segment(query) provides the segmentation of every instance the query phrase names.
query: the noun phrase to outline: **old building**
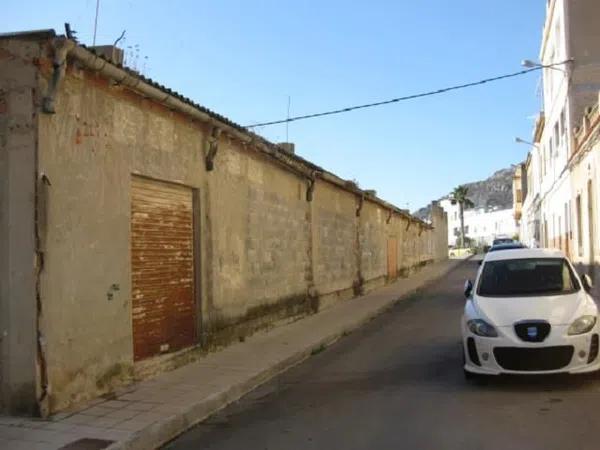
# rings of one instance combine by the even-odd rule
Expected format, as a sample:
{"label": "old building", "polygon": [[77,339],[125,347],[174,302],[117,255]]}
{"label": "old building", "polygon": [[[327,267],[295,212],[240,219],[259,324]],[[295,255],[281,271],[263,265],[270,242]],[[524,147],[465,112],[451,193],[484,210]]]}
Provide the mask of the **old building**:
{"label": "old building", "polygon": [[520,240],[525,244],[531,247],[538,247],[541,243],[541,206],[540,202],[541,176],[541,154],[539,144],[541,134],[544,124],[544,115],[542,113],[537,116],[533,134],[533,145],[527,156],[527,158],[522,167],[521,182],[527,187],[522,192],[522,201],[520,218],[518,223]]}
{"label": "old building", "polygon": [[0,366],[0,410],[45,414],[110,391],[121,384],[184,363],[203,352],[243,337],[264,326],[295,319],[379,286],[447,254],[445,214],[435,207],[432,225],[424,222],[293,153],[290,148],[272,144],[244,128],[123,66],[112,48],[90,49],[49,30],[0,35]]}

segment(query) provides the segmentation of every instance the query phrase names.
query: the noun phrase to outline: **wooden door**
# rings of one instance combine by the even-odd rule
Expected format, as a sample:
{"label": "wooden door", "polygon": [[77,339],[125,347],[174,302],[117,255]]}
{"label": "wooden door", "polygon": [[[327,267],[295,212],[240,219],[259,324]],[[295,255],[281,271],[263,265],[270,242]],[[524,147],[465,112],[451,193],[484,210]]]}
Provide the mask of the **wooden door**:
{"label": "wooden door", "polygon": [[392,279],[396,277],[398,272],[398,254],[397,249],[398,247],[396,238],[388,238],[387,245],[387,271],[388,279]]}

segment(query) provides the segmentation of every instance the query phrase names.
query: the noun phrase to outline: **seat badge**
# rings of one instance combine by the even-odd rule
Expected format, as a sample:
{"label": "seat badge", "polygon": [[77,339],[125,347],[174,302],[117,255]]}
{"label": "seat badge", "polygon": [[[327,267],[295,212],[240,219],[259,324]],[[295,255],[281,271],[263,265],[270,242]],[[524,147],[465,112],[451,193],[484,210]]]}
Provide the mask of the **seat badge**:
{"label": "seat badge", "polygon": [[533,326],[535,327],[527,327],[527,336],[532,339],[537,337],[538,333],[537,327]]}

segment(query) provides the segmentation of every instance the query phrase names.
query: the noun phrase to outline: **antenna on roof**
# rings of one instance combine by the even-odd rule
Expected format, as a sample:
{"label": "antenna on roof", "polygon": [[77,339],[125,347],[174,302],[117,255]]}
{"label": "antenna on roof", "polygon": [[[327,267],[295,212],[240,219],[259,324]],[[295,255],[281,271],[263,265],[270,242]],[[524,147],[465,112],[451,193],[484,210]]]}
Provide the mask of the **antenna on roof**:
{"label": "antenna on roof", "polygon": [[290,110],[291,98],[288,94],[287,114],[286,129],[286,143],[289,142],[289,124]]}
{"label": "antenna on roof", "polygon": [[123,30],[120,36],[114,41],[113,46],[116,47],[120,40],[121,41],[125,36],[126,30]]}
{"label": "antenna on roof", "polygon": [[96,3],[96,7],[94,24],[93,39],[93,44],[91,45],[95,46],[96,42],[97,26],[99,10],[100,0],[97,0]]}

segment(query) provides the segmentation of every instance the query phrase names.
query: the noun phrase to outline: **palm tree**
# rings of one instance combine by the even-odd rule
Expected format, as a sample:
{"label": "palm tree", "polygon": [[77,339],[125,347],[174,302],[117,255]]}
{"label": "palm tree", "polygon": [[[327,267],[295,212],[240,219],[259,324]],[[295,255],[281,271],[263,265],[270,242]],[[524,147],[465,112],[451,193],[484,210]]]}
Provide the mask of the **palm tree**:
{"label": "palm tree", "polygon": [[474,207],[474,203],[467,197],[468,193],[468,188],[463,185],[457,187],[452,191],[451,196],[451,200],[452,204],[458,203],[459,207],[460,227],[461,227],[460,234],[460,248],[464,248],[465,239],[464,218],[464,209]]}

